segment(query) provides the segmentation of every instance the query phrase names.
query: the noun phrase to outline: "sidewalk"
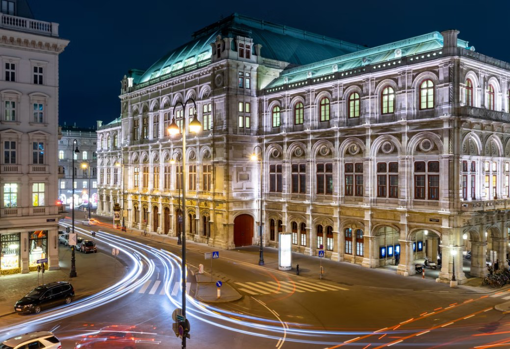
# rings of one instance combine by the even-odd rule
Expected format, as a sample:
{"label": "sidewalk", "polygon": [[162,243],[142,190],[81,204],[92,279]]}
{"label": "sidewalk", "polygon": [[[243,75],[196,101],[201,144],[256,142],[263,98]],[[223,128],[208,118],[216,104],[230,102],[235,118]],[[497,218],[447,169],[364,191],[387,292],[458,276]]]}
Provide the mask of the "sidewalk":
{"label": "sidewalk", "polygon": [[[125,266],[107,252],[100,250],[96,253],[83,254],[78,252],[75,252],[77,277],[73,278],[69,278],[71,262],[71,248],[59,245],[60,263],[60,270],[47,270],[44,274],[44,283],[48,283],[56,281],[67,281],[71,283],[75,290],[75,299],[80,299],[99,292],[104,289],[114,284],[124,276]],[[20,274],[0,276],[0,317],[14,313],[14,303],[34,288],[38,286],[38,275],[39,277],[39,284],[43,284],[42,277],[42,273],[32,272],[26,274]]]}

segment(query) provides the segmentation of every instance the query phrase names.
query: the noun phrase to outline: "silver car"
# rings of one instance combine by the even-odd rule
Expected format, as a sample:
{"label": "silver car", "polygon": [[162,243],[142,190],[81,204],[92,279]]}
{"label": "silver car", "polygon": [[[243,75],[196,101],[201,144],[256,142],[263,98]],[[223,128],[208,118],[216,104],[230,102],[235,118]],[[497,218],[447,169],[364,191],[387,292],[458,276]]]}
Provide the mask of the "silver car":
{"label": "silver car", "polygon": [[16,336],[6,340],[0,345],[0,349],[44,348],[47,349],[61,349],[62,347],[60,340],[51,332],[45,331],[36,332],[28,333]]}

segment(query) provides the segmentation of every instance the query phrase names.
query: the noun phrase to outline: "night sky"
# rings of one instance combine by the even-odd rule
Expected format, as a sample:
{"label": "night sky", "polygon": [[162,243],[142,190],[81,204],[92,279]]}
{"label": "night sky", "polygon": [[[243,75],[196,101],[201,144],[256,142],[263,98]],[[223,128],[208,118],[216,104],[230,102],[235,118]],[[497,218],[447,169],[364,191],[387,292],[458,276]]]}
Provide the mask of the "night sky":
{"label": "night sky", "polygon": [[510,2],[506,1],[400,1],[377,0],[357,1],[283,1],[277,0],[229,1],[122,0],[28,0],[36,19],[59,23],[59,36],[72,41],[60,57],[60,125],[76,123],[82,127],[91,127],[99,120],[109,122],[120,115],[120,81],[130,68],[146,69],[167,52],[189,41],[192,33],[235,12],[258,19],[273,22],[371,47],[431,32],[452,29],[460,30],[459,38],[466,40],[479,52],[505,61],[510,62],[510,46],[508,42],[508,22],[505,17],[510,11]]}

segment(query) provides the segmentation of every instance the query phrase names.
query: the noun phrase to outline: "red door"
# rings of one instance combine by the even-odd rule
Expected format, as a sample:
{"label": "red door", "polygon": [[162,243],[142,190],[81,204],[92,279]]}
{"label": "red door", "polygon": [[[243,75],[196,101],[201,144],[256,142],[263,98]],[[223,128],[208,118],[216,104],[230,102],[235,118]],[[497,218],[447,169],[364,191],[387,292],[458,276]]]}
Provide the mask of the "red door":
{"label": "red door", "polygon": [[234,243],[236,247],[249,246],[253,244],[253,230],[254,222],[253,218],[249,215],[244,214],[235,218],[234,223]]}

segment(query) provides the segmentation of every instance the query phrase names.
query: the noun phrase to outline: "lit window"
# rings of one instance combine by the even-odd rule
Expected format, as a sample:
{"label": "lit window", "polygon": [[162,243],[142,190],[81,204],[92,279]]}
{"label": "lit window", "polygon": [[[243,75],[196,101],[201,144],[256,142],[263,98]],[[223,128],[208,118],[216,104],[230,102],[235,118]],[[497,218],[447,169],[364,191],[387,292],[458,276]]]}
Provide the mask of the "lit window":
{"label": "lit window", "polygon": [[331,251],[333,251],[334,247],[334,240],[333,233],[333,229],[331,226],[327,226],[326,229],[326,250]]}
{"label": "lit window", "polygon": [[88,156],[88,152],[87,151],[83,151],[82,154],[82,158],[83,160],[87,160]]}
{"label": "lit window", "polygon": [[5,101],[4,116],[5,120],[8,121],[16,121],[16,102],[14,101]]}
{"label": "lit window", "polygon": [[87,183],[88,185],[87,181],[83,181],[82,183],[82,187],[83,189],[87,189]]}
{"label": "lit window", "polygon": [[59,150],[59,160],[63,160],[64,158],[64,152],[63,150]]}
{"label": "lit window", "polygon": [[60,187],[61,189],[65,189],[66,188],[66,184],[64,180],[60,182]]}
{"label": "lit window", "polygon": [[3,187],[3,207],[7,208],[12,207],[17,207],[18,184],[14,183],[5,183]]}
{"label": "lit window", "polygon": [[239,72],[238,75],[239,76],[238,79],[238,86],[239,88],[243,88],[244,86],[244,74],[243,72]]}
{"label": "lit window", "polygon": [[430,109],[434,108],[434,85],[432,81],[430,80],[424,80],[420,85],[420,110],[423,110]]}
{"label": "lit window", "polygon": [[351,118],[356,118],[360,116],[360,97],[358,93],[355,92],[350,94],[349,98],[348,111],[348,117]]}
{"label": "lit window", "polygon": [[33,184],[32,185],[32,206],[44,206],[44,183],[35,183]]}
{"label": "lit window", "polygon": [[471,80],[467,78],[466,83],[466,105],[469,106],[473,106],[473,85]]}
{"label": "lit window", "polygon": [[352,254],[352,230],[351,228],[347,228],[346,230],[345,228],[345,254]]}
{"label": "lit window", "polygon": [[75,180],[73,184],[74,189],[77,189],[77,183]]}
{"label": "lit window", "polygon": [[96,189],[97,187],[97,181],[93,181],[92,184],[92,188]]}
{"label": "lit window", "polygon": [[203,177],[202,190],[208,192],[210,192],[212,188],[212,174],[213,170],[212,165],[203,165]]}
{"label": "lit window", "polygon": [[213,127],[213,118],[212,114],[211,103],[208,103],[203,105],[203,130],[206,131],[211,130]]}
{"label": "lit window", "polygon": [[272,126],[275,127],[280,127],[281,123],[280,108],[279,106],[275,106],[272,110]]}
{"label": "lit window", "polygon": [[330,102],[329,98],[322,98],[320,102],[320,121],[322,122],[331,120],[330,119]]}
{"label": "lit window", "polygon": [[250,73],[245,73],[245,89],[250,89],[251,87],[251,80]]}
{"label": "lit window", "polygon": [[359,229],[357,229],[356,232],[356,255],[359,256],[364,256],[364,245],[363,234],[363,230]]}
{"label": "lit window", "polygon": [[394,113],[395,101],[395,93],[393,88],[388,86],[383,89],[382,93],[382,97],[381,101],[382,105],[382,114],[387,114]]}
{"label": "lit window", "polygon": [[323,229],[322,225],[318,225],[316,228],[317,248],[319,249],[323,249]]}
{"label": "lit window", "polygon": [[306,246],[307,244],[307,240],[306,227],[305,223],[301,223],[300,228],[300,245],[302,246]]}
{"label": "lit window", "polygon": [[298,102],[295,106],[294,113],[294,121],[295,125],[302,125],[304,122],[304,107],[302,102]]}
{"label": "lit window", "polygon": [[33,142],[33,164],[44,164],[44,144],[41,142]]}
{"label": "lit window", "polygon": [[298,241],[298,231],[297,224],[296,222],[292,222],[291,227],[292,225],[292,243],[293,245],[297,245]]}

